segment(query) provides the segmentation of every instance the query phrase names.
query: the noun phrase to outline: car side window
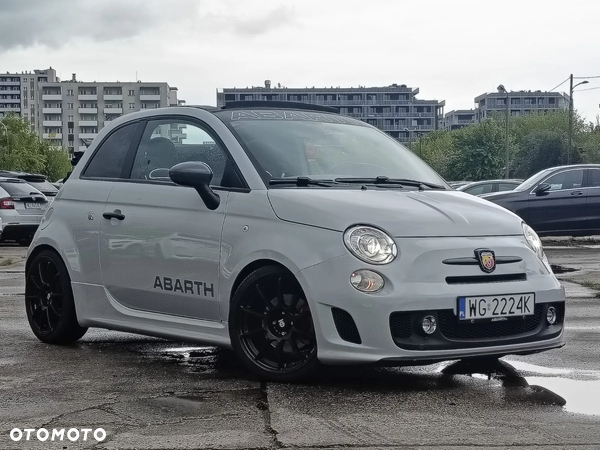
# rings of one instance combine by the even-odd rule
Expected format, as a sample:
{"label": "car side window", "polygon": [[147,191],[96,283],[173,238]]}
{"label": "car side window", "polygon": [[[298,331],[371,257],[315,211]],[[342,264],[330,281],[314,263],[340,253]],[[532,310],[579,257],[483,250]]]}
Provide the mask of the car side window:
{"label": "car side window", "polygon": [[128,152],[134,138],[138,123],[132,123],[117,129],[104,140],[96,151],[84,172],[82,177],[107,178],[119,178],[122,172],[124,163]]}
{"label": "car side window", "polygon": [[561,172],[546,179],[546,180],[542,182],[551,185],[550,191],[573,189],[581,188],[583,180],[583,170],[571,170],[569,171]]}
{"label": "car side window", "polygon": [[492,190],[492,184],[485,184],[483,185],[479,185],[465,190],[465,193],[466,192],[473,195],[479,195],[487,193],[490,193]]}
{"label": "car side window", "polygon": [[515,184],[499,183],[498,186],[498,191],[507,191],[514,190],[517,185]]}
{"label": "car side window", "polygon": [[589,169],[588,172],[588,187],[600,187],[600,170],[594,169]]}
{"label": "car side window", "polygon": [[167,171],[175,165],[182,162],[193,161],[205,162],[213,170],[213,178],[210,185],[228,187],[243,187],[240,179],[230,158],[224,150],[208,131],[196,124],[178,119],[176,120],[150,120],[147,124],[136,153],[130,177],[133,180],[147,180],[171,182]]}

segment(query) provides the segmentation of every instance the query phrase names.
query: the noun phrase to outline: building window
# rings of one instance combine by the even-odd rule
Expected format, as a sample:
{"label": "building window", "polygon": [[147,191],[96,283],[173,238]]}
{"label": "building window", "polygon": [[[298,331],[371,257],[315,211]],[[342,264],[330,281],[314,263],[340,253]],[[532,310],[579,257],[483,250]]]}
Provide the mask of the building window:
{"label": "building window", "polygon": [[69,115],[68,117],[68,121],[72,122],[74,121],[74,117],[73,115]]}
{"label": "building window", "polygon": [[73,103],[67,103],[67,109],[73,109]]}
{"label": "building window", "polygon": [[73,96],[73,91],[72,89],[68,89],[67,92],[67,96]]}
{"label": "building window", "polygon": [[131,109],[131,110],[135,108],[135,104],[133,103],[129,103],[129,109]]}
{"label": "building window", "polygon": [[128,94],[129,96],[133,96],[135,95],[135,91],[133,90],[129,90]]}
{"label": "building window", "polygon": [[68,130],[68,134],[73,134],[74,133],[73,128],[69,128]]}

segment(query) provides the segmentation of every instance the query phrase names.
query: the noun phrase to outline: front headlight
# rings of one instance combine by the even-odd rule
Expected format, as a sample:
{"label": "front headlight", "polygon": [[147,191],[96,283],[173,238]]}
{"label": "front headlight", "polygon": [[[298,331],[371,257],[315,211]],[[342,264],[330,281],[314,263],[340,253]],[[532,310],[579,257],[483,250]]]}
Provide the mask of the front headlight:
{"label": "front headlight", "polygon": [[544,260],[545,255],[544,254],[542,243],[538,235],[533,229],[523,222],[522,224],[524,236],[528,244],[535,253],[540,259],[540,260]]}
{"label": "front headlight", "polygon": [[344,234],[344,242],[349,251],[360,260],[373,264],[381,265],[390,263],[394,260],[397,254],[397,248],[395,243],[391,237],[384,232],[376,228],[365,225],[356,225],[347,229]]}

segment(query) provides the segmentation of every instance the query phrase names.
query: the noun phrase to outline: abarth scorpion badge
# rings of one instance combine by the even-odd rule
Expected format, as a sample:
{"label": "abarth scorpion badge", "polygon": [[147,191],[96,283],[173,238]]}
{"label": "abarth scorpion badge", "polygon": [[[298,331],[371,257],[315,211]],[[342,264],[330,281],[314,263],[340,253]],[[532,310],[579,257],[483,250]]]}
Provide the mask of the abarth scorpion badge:
{"label": "abarth scorpion badge", "polygon": [[488,249],[475,249],[475,255],[480,267],[483,272],[490,273],[494,271],[496,267],[495,256],[494,252]]}

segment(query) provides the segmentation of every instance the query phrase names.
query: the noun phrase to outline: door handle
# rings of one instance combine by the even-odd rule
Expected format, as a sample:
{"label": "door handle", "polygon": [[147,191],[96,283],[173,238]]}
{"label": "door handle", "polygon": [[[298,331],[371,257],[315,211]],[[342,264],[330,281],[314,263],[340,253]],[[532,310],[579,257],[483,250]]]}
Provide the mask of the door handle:
{"label": "door handle", "polygon": [[108,220],[113,219],[113,218],[121,221],[125,219],[125,215],[121,213],[121,211],[117,209],[118,210],[116,210],[112,212],[107,212],[103,213],[103,217]]}
{"label": "door handle", "polygon": [[579,196],[583,195],[583,192],[579,191],[574,191],[576,192],[571,192],[571,195],[574,196],[576,195]]}

